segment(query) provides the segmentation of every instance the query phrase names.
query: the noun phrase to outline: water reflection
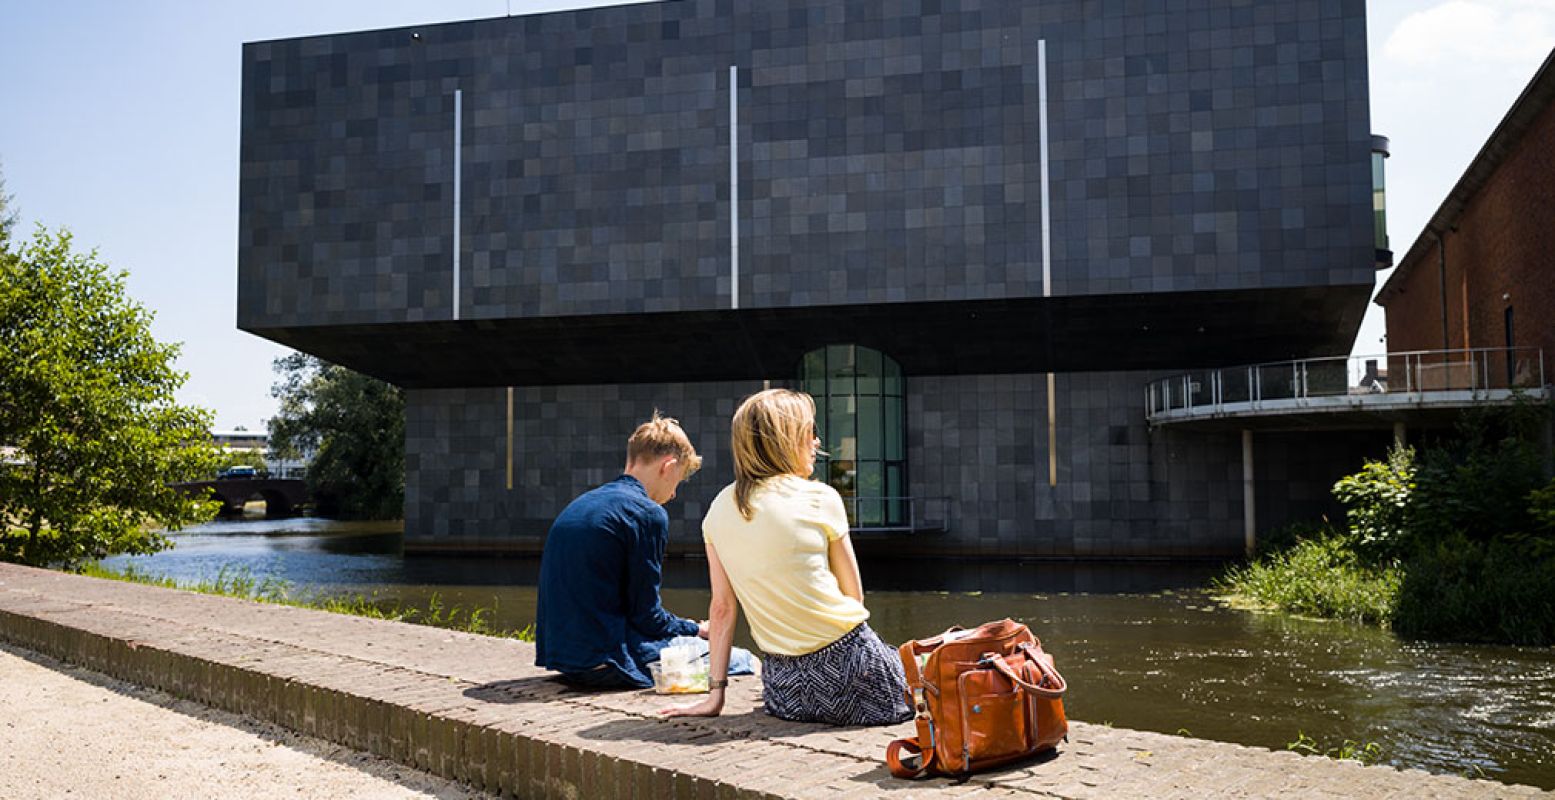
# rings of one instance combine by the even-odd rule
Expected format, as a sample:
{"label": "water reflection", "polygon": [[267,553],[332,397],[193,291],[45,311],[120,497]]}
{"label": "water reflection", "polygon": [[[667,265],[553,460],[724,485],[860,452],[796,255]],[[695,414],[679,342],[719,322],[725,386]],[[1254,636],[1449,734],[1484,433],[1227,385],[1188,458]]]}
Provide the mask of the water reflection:
{"label": "water reflection", "polygon": [[1204,562],[1166,563],[1149,562],[1128,564],[1085,562],[1009,562],[912,560],[872,560],[863,565],[868,586],[873,590],[921,592],[972,593],[1147,593],[1201,586],[1219,571],[1218,565]]}
{"label": "water reflection", "polygon": [[[948,627],[1010,616],[1032,625],[1070,680],[1067,710],[1079,720],[1279,748],[1304,733],[1331,747],[1346,739],[1381,744],[1390,763],[1457,773],[1477,768],[1502,780],[1555,788],[1555,649],[1457,646],[1405,642],[1374,628],[1236,611],[1219,607],[1195,588],[1216,571],[1213,565],[986,564],[926,561],[868,562],[863,567],[873,625],[888,642],[928,635]],[[496,607],[495,623],[520,628],[533,620],[536,559],[400,557],[399,523],[344,523],[295,519],[215,523],[175,535],[176,549],[153,556],[109,560],[182,580],[212,579],[226,566],[290,582],[296,595],[359,594],[415,606],[438,594],[450,605]],[[665,605],[686,616],[705,616],[708,597],[705,563],[677,559],[665,565]],[[740,630],[736,640],[750,647],[749,631]]]}

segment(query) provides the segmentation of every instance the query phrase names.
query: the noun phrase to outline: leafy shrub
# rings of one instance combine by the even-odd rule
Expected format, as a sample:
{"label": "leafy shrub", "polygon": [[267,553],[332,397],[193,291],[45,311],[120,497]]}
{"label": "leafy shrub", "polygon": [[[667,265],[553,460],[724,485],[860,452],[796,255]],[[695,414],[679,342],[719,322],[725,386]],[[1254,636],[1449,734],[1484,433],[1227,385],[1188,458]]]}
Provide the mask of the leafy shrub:
{"label": "leafy shrub", "polygon": [[1555,533],[1555,479],[1548,484],[1530,493],[1529,498],[1529,514],[1535,530],[1541,532],[1548,532]]}
{"label": "leafy shrub", "polygon": [[1531,529],[1534,520],[1529,512],[1528,497],[1538,487],[1539,465],[1525,447],[1509,444],[1490,453],[1474,454],[1460,461],[1445,453],[1435,453],[1422,464],[1418,477],[1419,489],[1412,509],[1411,520],[1415,534],[1426,542],[1442,541],[1460,533],[1475,541],[1487,541],[1499,535]]}
{"label": "leafy shrub", "polygon": [[1535,526],[1528,499],[1544,482],[1540,425],[1549,412],[1548,406],[1526,402],[1506,408],[1476,408],[1463,413],[1451,437],[1424,451],[1416,473],[1417,490],[1409,500],[1408,522],[1412,534],[1424,547],[1462,535],[1481,542],[1509,534],[1528,531]]}
{"label": "leafy shrub", "polygon": [[1508,538],[1484,542],[1459,535],[1443,539],[1407,560],[1394,618],[1394,629],[1402,635],[1430,640],[1503,643],[1539,646],[1555,644],[1555,558],[1539,554],[1528,540]]}
{"label": "leafy shrub", "polygon": [[1416,487],[1416,457],[1413,448],[1396,446],[1389,451],[1386,461],[1367,461],[1359,472],[1341,479],[1333,486],[1333,494],[1346,508],[1351,543],[1358,554],[1373,563],[1380,563],[1400,557],[1410,545],[1410,502]]}
{"label": "leafy shrub", "polygon": [[1299,614],[1386,625],[1391,618],[1399,589],[1400,573],[1396,567],[1371,565],[1358,558],[1347,537],[1340,535],[1302,540],[1289,549],[1231,569],[1213,584],[1217,590],[1250,600],[1258,605]]}
{"label": "leafy shrub", "polygon": [[1301,614],[1389,624],[1401,635],[1430,640],[1555,645],[1555,484],[1544,477],[1542,430],[1550,418],[1551,405],[1523,401],[1506,408],[1479,408],[1463,413],[1453,434],[1429,444],[1419,455],[1409,448],[1393,448],[1385,460],[1367,462],[1360,471],[1337,482],[1332,492],[1346,506],[1347,526],[1343,533],[1312,526],[1292,526],[1266,535],[1256,562],[1230,569],[1214,583],[1217,589],[1260,605]]}

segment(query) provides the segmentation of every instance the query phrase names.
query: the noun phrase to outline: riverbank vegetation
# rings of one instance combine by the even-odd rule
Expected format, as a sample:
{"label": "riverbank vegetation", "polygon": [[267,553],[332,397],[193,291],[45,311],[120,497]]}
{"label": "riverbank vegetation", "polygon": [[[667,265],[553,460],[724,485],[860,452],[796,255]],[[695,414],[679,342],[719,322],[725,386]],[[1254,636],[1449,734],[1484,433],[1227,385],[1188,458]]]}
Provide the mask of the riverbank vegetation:
{"label": "riverbank vegetation", "polygon": [[1391,621],[1402,574],[1396,565],[1370,565],[1359,559],[1343,535],[1324,530],[1314,537],[1301,539],[1288,548],[1274,551],[1244,566],[1234,567],[1218,581],[1217,588],[1250,605],[1268,607],[1305,616],[1339,619],[1362,623],[1385,624]]}
{"label": "riverbank vegetation", "polygon": [[26,242],[11,239],[15,218],[0,187],[0,559],[34,565],[72,564],[120,553],[147,554],[168,546],[164,532],[211,519],[220,505],[173,488],[170,484],[203,478],[210,472],[216,452],[208,433],[212,416],[207,410],[178,403],[174,396],[188,376],[175,368],[180,346],[157,341],[151,331],[152,314],[126,294],[126,272],[113,270],[92,252],[79,252],[68,230],[51,231],[40,225]]}
{"label": "riverbank vegetation", "polygon": [[1362,742],[1346,739],[1339,745],[1325,747],[1303,732],[1298,731],[1298,739],[1286,745],[1288,751],[1310,756],[1324,756],[1338,760],[1354,761],[1364,766],[1370,766],[1380,763],[1384,754],[1383,748],[1376,742]]}
{"label": "riverbank vegetation", "polygon": [[1480,409],[1465,414],[1453,434],[1424,444],[1423,448],[1395,447],[1384,460],[1369,462],[1334,485],[1334,495],[1346,508],[1345,526],[1303,525],[1277,532],[1254,561],[1228,569],[1214,584],[1233,603],[1251,604],[1298,614],[1391,626],[1399,635],[1430,640],[1535,645],[1555,645],[1555,481],[1548,480],[1544,436],[1550,406],[1526,402],[1507,409]]}
{"label": "riverbank vegetation", "polygon": [[113,570],[94,562],[81,565],[75,572],[86,576],[123,581],[276,604],[320,610],[336,613],[424,625],[482,635],[533,641],[533,625],[518,629],[501,628],[492,623],[496,608],[478,607],[467,609],[457,606],[445,606],[440,596],[433,594],[424,608],[383,601],[362,595],[330,596],[313,599],[299,599],[292,596],[287,582],[271,578],[259,580],[244,570],[221,569],[214,580],[185,582],[149,574],[129,566]]}

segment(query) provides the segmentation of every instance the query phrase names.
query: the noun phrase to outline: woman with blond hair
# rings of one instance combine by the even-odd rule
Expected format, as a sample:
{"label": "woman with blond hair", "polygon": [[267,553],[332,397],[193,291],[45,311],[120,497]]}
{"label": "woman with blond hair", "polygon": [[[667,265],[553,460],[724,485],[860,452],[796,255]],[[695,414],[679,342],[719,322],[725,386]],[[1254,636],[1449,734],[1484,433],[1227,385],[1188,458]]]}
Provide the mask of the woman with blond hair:
{"label": "woman with blond hair", "polygon": [[815,405],[810,395],[776,388],[748,397],[735,413],[731,427],[736,479],[712,503],[702,524],[713,594],[709,612],[711,693],[701,704],[665,711],[670,716],[716,716],[722,711],[735,617],[742,606],[756,643],[763,652],[763,697],[768,713],[783,719],[846,725],[883,725],[912,718],[905,700],[905,679],[898,655],[869,629],[857,561],[849,537],[843,500],[832,486],[809,480],[820,445],[815,426]]}

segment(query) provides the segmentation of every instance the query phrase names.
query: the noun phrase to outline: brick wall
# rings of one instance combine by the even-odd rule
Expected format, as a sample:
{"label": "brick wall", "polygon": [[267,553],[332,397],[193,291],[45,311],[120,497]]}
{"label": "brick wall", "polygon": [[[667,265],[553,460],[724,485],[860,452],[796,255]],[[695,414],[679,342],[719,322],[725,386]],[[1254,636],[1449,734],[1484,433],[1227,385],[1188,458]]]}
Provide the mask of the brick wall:
{"label": "brick wall", "polygon": [[[1506,345],[1505,311],[1513,308],[1514,346],[1543,348],[1547,361],[1555,352],[1555,104],[1546,108],[1458,219],[1456,229],[1445,233],[1447,344],[1448,348],[1494,348]],[[1411,264],[1398,293],[1386,302],[1388,347],[1391,352],[1443,348],[1441,282],[1438,250],[1430,248],[1419,261]]]}

